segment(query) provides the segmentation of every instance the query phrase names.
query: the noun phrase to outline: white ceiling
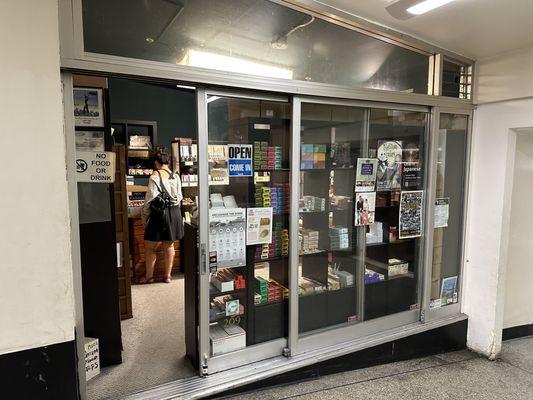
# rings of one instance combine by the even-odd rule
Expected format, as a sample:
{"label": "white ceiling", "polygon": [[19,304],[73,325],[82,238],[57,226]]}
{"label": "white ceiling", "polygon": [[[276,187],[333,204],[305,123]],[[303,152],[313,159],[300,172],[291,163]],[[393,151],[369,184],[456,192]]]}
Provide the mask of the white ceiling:
{"label": "white ceiling", "polygon": [[430,12],[424,15],[417,16],[405,21],[398,20],[389,15],[385,7],[397,0],[314,0],[319,2],[411,35],[468,57],[478,59],[526,47],[533,46],[533,0],[457,0]]}

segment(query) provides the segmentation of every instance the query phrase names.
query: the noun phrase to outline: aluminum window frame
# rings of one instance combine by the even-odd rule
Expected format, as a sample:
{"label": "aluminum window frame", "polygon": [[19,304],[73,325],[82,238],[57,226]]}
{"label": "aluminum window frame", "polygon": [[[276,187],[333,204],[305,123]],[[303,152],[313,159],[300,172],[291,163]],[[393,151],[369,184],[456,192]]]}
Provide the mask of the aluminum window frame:
{"label": "aluminum window frame", "polygon": [[[431,157],[430,182],[428,182],[428,191],[426,207],[426,212],[427,216],[425,230],[425,235],[428,239],[426,245],[426,264],[424,268],[426,272],[426,276],[424,282],[424,289],[422,322],[424,323],[442,319],[450,316],[459,314],[463,311],[464,287],[464,280],[466,265],[467,235],[467,228],[470,193],[472,142],[473,112],[464,109],[452,108],[436,107],[433,109],[434,115],[432,123],[431,139],[432,143],[431,148]],[[460,260],[458,283],[459,294],[457,303],[434,309],[429,308],[431,293],[431,279],[433,264],[433,236],[434,230],[435,194],[437,175],[437,162],[438,139],[440,128],[440,118],[441,114],[454,114],[468,116],[466,133],[467,137],[465,153],[466,157],[465,162],[466,167],[465,172],[465,181],[463,185],[464,195],[464,199],[462,209],[462,216]]]}

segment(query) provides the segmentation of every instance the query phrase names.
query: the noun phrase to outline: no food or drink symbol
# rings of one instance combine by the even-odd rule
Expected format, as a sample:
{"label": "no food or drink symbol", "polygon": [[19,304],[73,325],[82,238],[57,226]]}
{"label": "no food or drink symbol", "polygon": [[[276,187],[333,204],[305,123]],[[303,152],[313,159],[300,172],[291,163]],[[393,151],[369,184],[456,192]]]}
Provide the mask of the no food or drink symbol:
{"label": "no food or drink symbol", "polygon": [[88,167],[88,165],[86,161],[82,159],[77,159],[76,162],[76,169],[78,173],[82,173],[86,171]]}

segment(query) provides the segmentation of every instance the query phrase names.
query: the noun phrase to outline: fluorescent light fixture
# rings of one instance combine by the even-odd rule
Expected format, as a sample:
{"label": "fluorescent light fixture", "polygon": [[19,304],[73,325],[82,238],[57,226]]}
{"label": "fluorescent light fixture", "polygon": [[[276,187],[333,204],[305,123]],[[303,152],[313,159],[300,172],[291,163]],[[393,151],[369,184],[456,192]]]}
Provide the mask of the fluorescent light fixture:
{"label": "fluorescent light fixture", "polygon": [[196,90],[196,87],[194,86],[185,85],[177,84],[176,87],[179,88],[190,90]]}
{"label": "fluorescent light fixture", "polygon": [[293,79],[293,71],[288,69],[278,67],[254,62],[242,59],[207,52],[188,49],[186,55],[178,64],[184,65],[211,69],[232,72],[276,78],[289,79]]}
{"label": "fluorescent light fixture", "polygon": [[407,7],[407,12],[414,15],[420,15],[442,6],[446,4],[450,3],[455,0],[426,0],[408,8]]}

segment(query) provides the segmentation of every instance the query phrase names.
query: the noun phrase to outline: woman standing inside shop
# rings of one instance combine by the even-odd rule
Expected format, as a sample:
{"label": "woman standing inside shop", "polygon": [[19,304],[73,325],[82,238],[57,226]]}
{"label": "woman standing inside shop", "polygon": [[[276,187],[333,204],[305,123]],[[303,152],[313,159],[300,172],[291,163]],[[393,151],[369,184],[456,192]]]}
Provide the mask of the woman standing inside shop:
{"label": "woman standing inside shop", "polygon": [[181,184],[179,176],[171,171],[169,167],[170,157],[165,147],[156,147],[154,157],[154,164],[155,170],[150,178],[144,206],[142,216],[146,226],[144,238],[145,244],[146,273],[139,283],[152,283],[156,258],[155,250],[160,242],[163,246],[165,265],[165,272],[164,283],[171,283],[171,272],[175,255],[174,242],[183,238],[183,222],[180,205],[182,199]]}

